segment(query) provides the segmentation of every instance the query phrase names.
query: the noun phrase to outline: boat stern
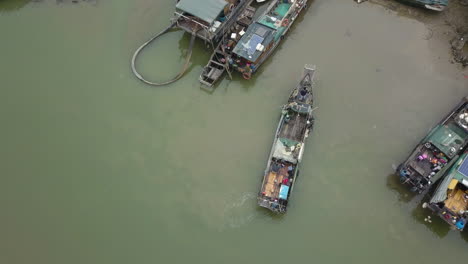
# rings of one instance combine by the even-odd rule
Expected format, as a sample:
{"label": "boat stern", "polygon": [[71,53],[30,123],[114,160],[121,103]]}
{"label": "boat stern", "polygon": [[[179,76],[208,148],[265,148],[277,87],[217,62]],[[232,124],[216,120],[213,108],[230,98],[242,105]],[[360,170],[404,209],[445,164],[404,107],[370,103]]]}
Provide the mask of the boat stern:
{"label": "boat stern", "polygon": [[279,201],[272,200],[268,197],[266,197],[260,194],[258,197],[257,202],[257,204],[261,207],[268,209],[273,212],[277,213],[282,214],[286,213],[286,205],[284,205]]}
{"label": "boat stern", "polygon": [[396,173],[399,178],[401,183],[405,185],[408,185],[411,192],[417,193],[421,193],[427,189],[431,186],[432,182],[431,180],[419,175],[416,176],[414,172],[412,173],[410,168],[409,168],[403,164],[397,168]]}
{"label": "boat stern", "polygon": [[443,11],[447,6],[449,1],[447,0],[398,0],[398,1],[414,6],[423,7],[427,9],[439,12]]}

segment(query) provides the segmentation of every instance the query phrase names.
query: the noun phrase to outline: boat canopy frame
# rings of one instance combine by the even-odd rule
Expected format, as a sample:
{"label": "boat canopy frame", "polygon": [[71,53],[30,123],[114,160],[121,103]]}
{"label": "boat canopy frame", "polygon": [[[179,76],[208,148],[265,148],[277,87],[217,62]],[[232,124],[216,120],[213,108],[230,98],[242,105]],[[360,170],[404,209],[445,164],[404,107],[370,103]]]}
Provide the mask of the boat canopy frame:
{"label": "boat canopy frame", "polygon": [[176,9],[177,9],[195,16],[211,25],[229,3],[225,0],[180,0],[176,5]]}

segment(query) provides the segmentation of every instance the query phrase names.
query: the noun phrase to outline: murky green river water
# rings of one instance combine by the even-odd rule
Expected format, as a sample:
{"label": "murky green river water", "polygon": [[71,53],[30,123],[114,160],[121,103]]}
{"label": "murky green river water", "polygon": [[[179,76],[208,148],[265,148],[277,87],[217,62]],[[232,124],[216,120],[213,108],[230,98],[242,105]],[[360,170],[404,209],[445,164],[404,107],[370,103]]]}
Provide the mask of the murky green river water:
{"label": "murky green river water", "polygon": [[[174,0],[99,1],[95,4],[58,4],[54,1],[37,2],[0,0],[1,95],[0,100],[0,209],[0,263],[100,263],[453,263],[466,261],[468,254],[468,235],[450,231],[441,221],[423,222],[428,212],[419,209],[421,199],[408,197],[391,175],[394,166],[403,160],[420,138],[468,92],[466,80],[458,67],[448,63],[449,52],[424,39],[428,32],[423,24],[370,4],[355,5],[353,1],[333,0],[315,0],[294,27],[286,41],[250,83],[237,77],[232,81],[224,80],[211,95],[199,88],[198,77],[210,54],[201,42],[196,44],[192,67],[183,79],[169,87],[153,88],[143,85],[131,75],[129,61],[136,47],[168,24],[173,10]],[[280,107],[297,81],[305,63],[318,65],[316,95],[318,107],[316,129],[309,139],[299,180],[287,215],[278,217],[258,208],[255,199],[279,116]],[[139,65],[145,74],[165,79],[181,66],[190,37],[175,31],[144,52]]]}

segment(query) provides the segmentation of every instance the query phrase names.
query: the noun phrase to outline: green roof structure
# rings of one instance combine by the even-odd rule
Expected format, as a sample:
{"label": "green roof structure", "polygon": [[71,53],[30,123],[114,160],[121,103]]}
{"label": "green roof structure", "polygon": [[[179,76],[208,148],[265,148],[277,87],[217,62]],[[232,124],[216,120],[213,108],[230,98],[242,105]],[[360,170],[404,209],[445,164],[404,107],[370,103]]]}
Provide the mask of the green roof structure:
{"label": "green roof structure", "polygon": [[176,8],[182,11],[190,14],[197,17],[210,24],[214,22],[214,21],[220,14],[228,3],[226,0],[181,0],[177,3]]}
{"label": "green roof structure", "polygon": [[464,143],[468,136],[466,132],[455,124],[454,123],[450,123],[446,125],[440,126],[429,136],[428,140],[433,144],[446,155],[451,158],[455,156],[459,149]]}

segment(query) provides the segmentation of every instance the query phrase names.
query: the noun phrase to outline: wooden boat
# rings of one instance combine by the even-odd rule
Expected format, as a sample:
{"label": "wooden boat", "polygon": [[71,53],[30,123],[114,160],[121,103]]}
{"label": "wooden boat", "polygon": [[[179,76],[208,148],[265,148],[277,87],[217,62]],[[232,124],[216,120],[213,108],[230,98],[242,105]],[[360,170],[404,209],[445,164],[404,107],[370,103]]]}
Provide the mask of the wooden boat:
{"label": "wooden boat", "polygon": [[[231,76],[231,72],[235,70],[241,73],[245,79],[250,79],[252,74],[256,72],[260,66],[273,52],[284,37],[299,14],[307,4],[307,0],[273,0],[268,5],[264,12],[257,16],[256,9],[249,5],[237,18],[237,20],[223,36],[209,62],[205,67],[199,79],[201,83],[211,88],[226,72]],[[255,21],[252,20],[254,16],[259,18]]]}
{"label": "wooden boat", "polygon": [[447,6],[449,1],[447,0],[398,0],[401,2],[406,3],[410,5],[418,6],[423,7],[427,9],[440,12],[444,10]]}
{"label": "wooden boat", "polygon": [[283,106],[280,120],[276,132],[272,148],[269,156],[260,191],[258,195],[258,205],[277,213],[285,213],[289,200],[290,196],[299,173],[299,167],[304,151],[305,141],[313,127],[314,119],[312,114],[313,110],[313,97],[312,90],[315,67],[306,65],[304,71],[302,78],[298,85],[291,93],[287,104]]}
{"label": "wooden boat", "polygon": [[427,136],[418,144],[406,161],[397,167],[397,173],[400,177],[401,182],[410,186],[411,190],[414,192],[420,193],[427,189],[434,183],[441,178],[445,171],[451,167],[466,147],[468,142],[468,97],[465,97],[450,113],[447,117],[442,120],[437,126],[433,128]]}
{"label": "wooden boat", "polygon": [[427,206],[441,218],[449,224],[452,228],[462,231],[468,222],[468,153],[465,153],[457,160],[454,166],[450,169],[448,173],[443,179],[432,196],[429,203],[422,206],[426,207]]}

